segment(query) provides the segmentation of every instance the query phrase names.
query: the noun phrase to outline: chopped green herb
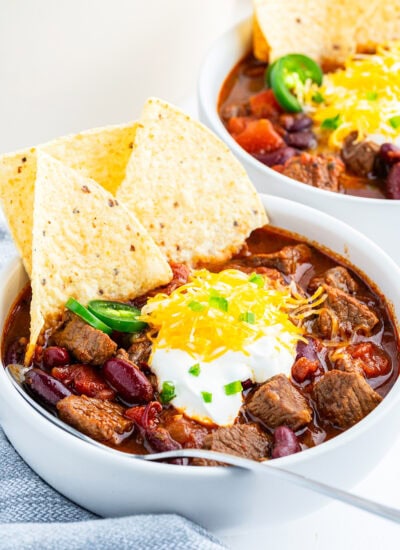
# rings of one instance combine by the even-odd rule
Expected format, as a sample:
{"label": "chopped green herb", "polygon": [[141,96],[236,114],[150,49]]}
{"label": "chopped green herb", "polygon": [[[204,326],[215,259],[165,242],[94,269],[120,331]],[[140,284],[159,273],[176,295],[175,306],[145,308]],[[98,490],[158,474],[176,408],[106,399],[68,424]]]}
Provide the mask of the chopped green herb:
{"label": "chopped green herb", "polygon": [[255,324],[255,315],[253,312],[249,311],[241,314],[240,313],[239,320],[245,322],[249,324]]}
{"label": "chopped green herb", "polygon": [[160,394],[160,398],[163,404],[167,404],[168,403],[175,397],[176,397],[175,389],[175,385],[170,381],[165,381],[162,386],[162,390]]}
{"label": "chopped green herb", "polygon": [[370,101],[376,101],[378,97],[378,96],[377,92],[373,91],[368,91],[366,94],[366,99]]}
{"label": "chopped green herb", "polygon": [[325,100],[323,96],[320,92],[317,91],[312,97],[313,102],[319,104],[324,102]]}
{"label": "chopped green herb", "polygon": [[203,391],[204,392],[201,392],[202,397],[205,403],[211,403],[212,401],[212,393]]}
{"label": "chopped green herb", "polygon": [[249,277],[248,281],[253,283],[260,288],[264,287],[264,279],[261,275],[254,273]]}
{"label": "chopped green herb", "polygon": [[390,125],[395,129],[398,129],[400,126],[400,115],[398,115],[391,117],[389,120]]}
{"label": "chopped green herb", "polygon": [[192,375],[198,377],[200,374],[201,369],[200,368],[200,364],[198,363],[196,364],[195,364],[188,369],[188,372]]}
{"label": "chopped green herb", "polygon": [[204,306],[200,303],[196,301],[191,301],[188,305],[188,306],[192,311],[197,312],[202,311],[204,308]]}
{"label": "chopped green herb", "polygon": [[233,395],[239,393],[243,390],[241,381],[238,380],[230,383],[224,386],[225,394],[229,396],[229,395]]}
{"label": "chopped green herb", "polygon": [[209,291],[209,295],[213,297],[217,297],[221,296],[220,292],[213,288],[212,287]]}
{"label": "chopped green herb", "polygon": [[209,305],[214,308],[218,309],[224,312],[228,312],[228,301],[225,297],[215,295],[211,295],[209,298]]}
{"label": "chopped green herb", "polygon": [[331,118],[327,118],[321,122],[321,128],[329,130],[335,130],[340,126],[341,122],[340,118],[340,114],[337,114],[337,115]]}

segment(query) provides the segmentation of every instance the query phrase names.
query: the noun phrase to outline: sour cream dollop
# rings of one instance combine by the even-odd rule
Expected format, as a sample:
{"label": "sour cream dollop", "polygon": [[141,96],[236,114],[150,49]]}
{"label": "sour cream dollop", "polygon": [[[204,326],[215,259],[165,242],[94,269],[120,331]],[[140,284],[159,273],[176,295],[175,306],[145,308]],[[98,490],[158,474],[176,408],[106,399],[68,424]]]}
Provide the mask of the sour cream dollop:
{"label": "sour cream dollop", "polygon": [[149,323],[154,332],[152,354],[149,360],[150,367],[157,377],[159,392],[182,413],[202,423],[226,426],[233,424],[239,413],[243,400],[241,382],[249,379],[260,384],[279,372],[289,375],[296,353],[296,345],[303,332],[290,320],[289,315],[299,304],[299,298],[294,298],[290,288],[257,274],[249,275],[237,270],[226,270],[216,274],[205,270],[193,272],[189,283],[175,290],[170,296],[158,295],[150,300],[142,312],[142,319]]}

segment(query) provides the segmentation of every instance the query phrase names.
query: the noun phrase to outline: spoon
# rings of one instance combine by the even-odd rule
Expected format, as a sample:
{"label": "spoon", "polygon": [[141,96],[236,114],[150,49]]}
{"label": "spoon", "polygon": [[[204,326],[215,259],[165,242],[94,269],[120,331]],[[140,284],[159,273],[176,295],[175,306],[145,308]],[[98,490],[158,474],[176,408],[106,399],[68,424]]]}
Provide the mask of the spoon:
{"label": "spoon", "polygon": [[[318,481],[288,470],[272,466],[267,462],[258,462],[242,457],[213,451],[191,448],[193,449],[182,449],[142,455],[138,454],[125,454],[128,458],[150,461],[156,461],[179,458],[195,458],[211,460],[262,474],[267,474],[331,498],[400,524],[400,510],[354,494]],[[8,366],[5,371],[11,383],[21,396],[40,414],[69,434],[111,453],[121,453],[116,450],[108,447],[73,428],[48,411],[38,403],[27,393],[22,384],[23,379],[21,370]]]}

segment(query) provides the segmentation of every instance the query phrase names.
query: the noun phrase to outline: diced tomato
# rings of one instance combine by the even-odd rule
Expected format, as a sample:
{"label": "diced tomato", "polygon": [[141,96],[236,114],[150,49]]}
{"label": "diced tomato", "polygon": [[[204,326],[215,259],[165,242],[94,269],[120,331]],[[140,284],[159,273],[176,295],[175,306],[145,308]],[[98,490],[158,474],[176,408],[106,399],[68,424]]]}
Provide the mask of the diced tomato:
{"label": "diced tomato", "polygon": [[278,117],[283,111],[276,99],[274,93],[272,89],[268,89],[257,94],[253,96],[249,99],[250,108],[252,113],[259,118],[271,118]]}
{"label": "diced tomato", "polygon": [[252,153],[270,152],[283,146],[284,145],[284,141],[274,129],[272,123],[266,119],[255,120],[250,121],[242,132],[234,136],[235,139],[240,146],[244,148],[247,152]]}
{"label": "diced tomato", "polygon": [[235,135],[239,134],[244,131],[248,124],[253,120],[254,120],[254,117],[247,117],[243,116],[245,117],[233,117],[229,119],[227,126],[229,133],[235,137]]}
{"label": "diced tomato", "polygon": [[153,401],[143,406],[137,406],[129,408],[125,412],[125,416],[133,420],[135,424],[139,429],[144,430],[154,429],[157,425],[159,420],[158,416],[162,409],[162,404],[156,401]]}
{"label": "diced tomato", "polygon": [[94,367],[87,365],[71,365],[64,367],[54,367],[51,372],[52,376],[62,381],[70,389],[78,394],[105,400],[113,400],[115,397],[115,392],[111,389],[98,371]]}
{"label": "diced tomato", "polygon": [[168,417],[165,423],[164,422],[165,427],[173,439],[182,445],[187,448],[195,448],[201,447],[208,432],[206,428],[180,414],[179,414]]}
{"label": "diced tomato", "polygon": [[311,360],[305,357],[301,357],[293,364],[291,371],[293,379],[299,383],[303,383],[306,379],[311,380],[319,369],[320,365],[319,361],[315,360]]}
{"label": "diced tomato", "polygon": [[359,364],[363,370],[367,378],[371,378],[388,374],[391,370],[391,362],[385,351],[380,348],[371,342],[362,342],[362,343],[351,345],[346,348],[346,350],[353,359],[360,359]]}
{"label": "diced tomato", "polygon": [[170,266],[173,274],[171,281],[166,285],[158,287],[139,297],[135,299],[132,303],[137,307],[141,309],[149,298],[161,293],[169,295],[175,290],[179,287],[187,283],[190,273],[190,268],[186,264],[182,263],[178,263],[170,262]]}

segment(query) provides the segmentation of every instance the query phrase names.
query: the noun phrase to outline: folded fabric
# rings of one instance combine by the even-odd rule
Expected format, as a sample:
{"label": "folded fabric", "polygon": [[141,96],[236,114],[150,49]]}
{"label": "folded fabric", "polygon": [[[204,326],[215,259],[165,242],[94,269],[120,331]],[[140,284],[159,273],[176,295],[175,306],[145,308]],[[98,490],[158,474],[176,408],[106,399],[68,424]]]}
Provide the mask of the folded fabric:
{"label": "folded fabric", "polygon": [[[114,519],[98,519],[95,515],[66,499],[41,480],[19,456],[8,441],[0,427],[0,550],[41,550],[110,549],[123,550],[127,549],[144,550],[217,550],[225,547],[219,541],[204,529],[184,518],[173,514],[153,515],[143,515]],[[0,268],[4,267],[7,262],[16,253],[0,210]]]}
{"label": "folded fabric", "polygon": [[5,550],[49,550],[108,549],[125,550],[130,549],[141,550],[216,550],[224,548],[218,541],[203,529],[182,517],[174,515],[140,515],[136,516],[114,519],[93,520],[84,522],[43,524],[38,523],[30,524],[24,524],[0,525],[0,549]]}

